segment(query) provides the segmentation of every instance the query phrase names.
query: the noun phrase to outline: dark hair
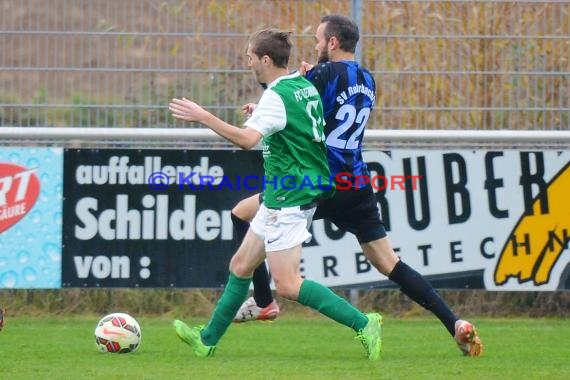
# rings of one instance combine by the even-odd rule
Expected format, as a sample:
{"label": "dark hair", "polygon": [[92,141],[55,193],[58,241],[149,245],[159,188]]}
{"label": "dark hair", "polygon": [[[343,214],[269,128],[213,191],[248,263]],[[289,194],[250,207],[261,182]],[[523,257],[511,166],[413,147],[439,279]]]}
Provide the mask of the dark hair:
{"label": "dark hair", "polygon": [[324,34],[327,41],[333,36],[337,38],[341,49],[347,52],[354,53],[359,39],[359,29],[356,23],[346,16],[335,14],[325,16],[321,19],[321,23],[326,23]]}
{"label": "dark hair", "polygon": [[292,33],[275,29],[263,29],[252,34],[249,40],[249,44],[251,47],[251,51],[260,58],[266,55],[271,58],[275,66],[281,68],[287,68],[292,45],[290,37]]}

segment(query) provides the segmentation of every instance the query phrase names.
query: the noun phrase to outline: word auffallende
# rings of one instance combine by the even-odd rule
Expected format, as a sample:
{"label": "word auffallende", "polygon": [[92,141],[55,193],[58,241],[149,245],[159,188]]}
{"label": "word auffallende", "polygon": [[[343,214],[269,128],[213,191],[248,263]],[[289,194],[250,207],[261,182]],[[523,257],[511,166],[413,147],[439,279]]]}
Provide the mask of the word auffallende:
{"label": "word auffallende", "polygon": [[354,176],[346,172],[340,172],[334,177],[317,177],[316,181],[308,176],[297,177],[290,175],[280,177],[276,176],[271,177],[252,175],[231,177],[226,176],[216,177],[209,175],[198,175],[194,172],[189,174],[183,173],[178,173],[178,179],[163,172],[154,172],[147,179],[148,186],[155,190],[165,190],[173,181],[179,189],[206,190],[239,190],[243,189],[250,190],[282,189],[287,190],[319,189],[328,190],[335,186],[337,190],[343,191],[362,187],[369,184],[376,190],[405,190],[409,185],[413,190],[417,190],[418,182],[422,177],[421,175],[392,175],[388,176],[380,175],[360,175]]}

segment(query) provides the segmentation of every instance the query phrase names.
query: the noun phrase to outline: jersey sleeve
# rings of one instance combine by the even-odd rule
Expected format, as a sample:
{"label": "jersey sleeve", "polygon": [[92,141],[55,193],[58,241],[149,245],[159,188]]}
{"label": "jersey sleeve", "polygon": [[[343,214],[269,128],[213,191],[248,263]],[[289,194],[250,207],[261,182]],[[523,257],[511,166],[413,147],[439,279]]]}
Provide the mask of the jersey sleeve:
{"label": "jersey sleeve", "polygon": [[264,92],[259,101],[251,116],[244,124],[247,127],[254,129],[259,132],[265,137],[281,130],[285,128],[286,122],[286,113],[285,106],[280,96],[270,89],[269,89]]}

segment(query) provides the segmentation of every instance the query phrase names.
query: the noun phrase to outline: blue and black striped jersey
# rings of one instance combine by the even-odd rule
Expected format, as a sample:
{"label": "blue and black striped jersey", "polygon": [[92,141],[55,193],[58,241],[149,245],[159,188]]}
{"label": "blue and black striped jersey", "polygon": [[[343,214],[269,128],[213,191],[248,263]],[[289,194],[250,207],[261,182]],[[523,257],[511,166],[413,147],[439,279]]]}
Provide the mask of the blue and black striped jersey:
{"label": "blue and black striped jersey", "polygon": [[321,96],[326,122],[325,131],[328,159],[332,177],[336,177],[338,173],[347,172],[354,176],[369,176],[368,169],[362,157],[362,142],[364,129],[375,102],[375,82],[370,72],[363,68],[353,61],[341,61],[337,62],[328,62],[316,65],[313,69],[307,72],[306,77],[314,84]]}

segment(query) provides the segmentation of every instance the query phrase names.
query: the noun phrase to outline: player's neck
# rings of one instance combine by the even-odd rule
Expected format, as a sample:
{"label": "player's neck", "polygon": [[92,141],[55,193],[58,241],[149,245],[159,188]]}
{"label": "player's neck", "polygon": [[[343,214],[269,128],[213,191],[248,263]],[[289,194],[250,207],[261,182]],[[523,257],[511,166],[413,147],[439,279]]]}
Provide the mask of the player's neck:
{"label": "player's neck", "polygon": [[286,75],[290,74],[290,71],[286,68],[273,68],[273,69],[267,72],[266,81],[265,83],[269,84],[271,83],[280,77]]}
{"label": "player's neck", "polygon": [[340,51],[336,51],[333,57],[330,57],[330,60],[334,62],[343,61],[355,61],[355,54],[353,53],[341,51],[339,50]]}

